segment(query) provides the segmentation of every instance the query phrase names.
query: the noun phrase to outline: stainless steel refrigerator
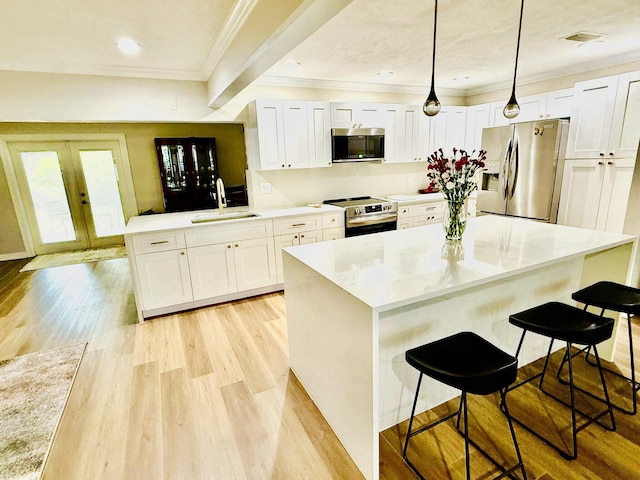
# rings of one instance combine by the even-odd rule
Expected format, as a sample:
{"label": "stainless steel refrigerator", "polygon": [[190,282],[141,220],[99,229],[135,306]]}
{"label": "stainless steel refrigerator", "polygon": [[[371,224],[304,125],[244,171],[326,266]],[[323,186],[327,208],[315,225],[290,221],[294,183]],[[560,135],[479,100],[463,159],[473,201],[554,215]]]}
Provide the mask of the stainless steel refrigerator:
{"label": "stainless steel refrigerator", "polygon": [[477,209],[481,212],[535,219],[556,224],[568,130],[568,120],[554,119],[520,123],[507,126],[484,128],[482,136],[482,149],[487,152],[486,166],[482,173],[482,177],[477,196]]}

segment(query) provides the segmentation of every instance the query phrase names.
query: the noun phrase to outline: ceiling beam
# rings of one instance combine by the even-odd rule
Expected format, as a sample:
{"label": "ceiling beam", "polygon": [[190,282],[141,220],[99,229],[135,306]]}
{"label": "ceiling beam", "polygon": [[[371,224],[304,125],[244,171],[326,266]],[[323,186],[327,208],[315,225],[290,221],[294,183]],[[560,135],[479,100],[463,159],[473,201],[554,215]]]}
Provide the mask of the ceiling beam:
{"label": "ceiling beam", "polygon": [[291,0],[274,2],[270,0],[255,0],[249,9],[245,10],[242,24],[237,27],[234,37],[230,39],[208,78],[207,85],[209,108],[219,109],[310,35],[346,7],[353,0]]}

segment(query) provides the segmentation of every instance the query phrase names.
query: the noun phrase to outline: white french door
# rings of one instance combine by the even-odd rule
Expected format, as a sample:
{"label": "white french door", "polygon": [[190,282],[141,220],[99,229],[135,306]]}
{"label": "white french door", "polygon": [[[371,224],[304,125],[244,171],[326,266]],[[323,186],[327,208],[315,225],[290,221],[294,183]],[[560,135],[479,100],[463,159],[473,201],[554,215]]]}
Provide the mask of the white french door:
{"label": "white french door", "polygon": [[125,225],[122,195],[117,167],[119,163],[120,147],[117,141],[44,141],[40,142],[9,142],[8,144],[20,193],[30,230],[35,253],[40,254],[122,244]]}

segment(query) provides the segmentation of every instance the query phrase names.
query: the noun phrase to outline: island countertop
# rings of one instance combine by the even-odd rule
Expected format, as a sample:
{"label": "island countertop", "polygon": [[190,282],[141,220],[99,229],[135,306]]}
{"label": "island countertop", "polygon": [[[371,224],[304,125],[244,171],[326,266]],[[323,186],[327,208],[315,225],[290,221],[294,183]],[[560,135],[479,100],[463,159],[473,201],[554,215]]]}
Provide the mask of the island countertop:
{"label": "island countertop", "polygon": [[381,312],[419,301],[426,300],[546,266],[636,241],[634,236],[595,231],[508,217],[487,215],[469,219],[461,247],[446,246],[442,225],[431,225],[409,229],[286,248],[285,251],[373,309]]}

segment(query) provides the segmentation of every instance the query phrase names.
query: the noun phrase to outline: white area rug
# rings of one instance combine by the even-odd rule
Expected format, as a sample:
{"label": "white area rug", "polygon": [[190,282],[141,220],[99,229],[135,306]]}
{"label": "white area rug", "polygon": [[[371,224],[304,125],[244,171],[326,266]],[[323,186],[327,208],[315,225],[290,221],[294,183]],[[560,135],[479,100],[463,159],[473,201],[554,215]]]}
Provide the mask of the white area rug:
{"label": "white area rug", "polygon": [[83,263],[93,262],[126,257],[126,250],[125,246],[110,247],[97,249],[90,249],[67,252],[39,255],[33,259],[20,270],[21,272],[69,265]]}
{"label": "white area rug", "polygon": [[86,343],[24,355],[0,362],[0,478],[16,480],[35,480],[39,478],[65,406],[82,357],[86,347]]}

